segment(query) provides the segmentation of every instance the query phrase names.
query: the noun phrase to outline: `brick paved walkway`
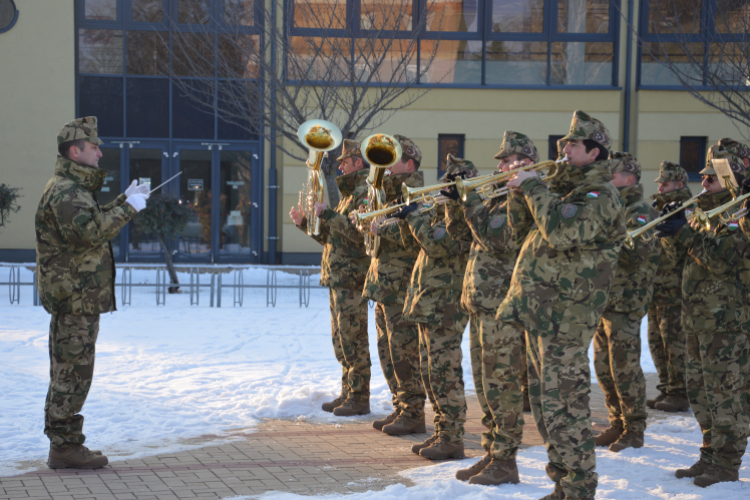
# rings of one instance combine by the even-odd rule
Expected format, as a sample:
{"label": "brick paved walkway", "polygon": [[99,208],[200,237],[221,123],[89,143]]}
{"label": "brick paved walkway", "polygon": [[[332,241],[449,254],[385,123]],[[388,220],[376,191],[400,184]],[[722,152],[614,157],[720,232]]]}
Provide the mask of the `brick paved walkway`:
{"label": "brick paved walkway", "polygon": [[[370,417],[355,420],[342,418],[340,424],[321,424],[279,420],[265,420],[252,432],[236,434],[237,440],[220,446],[201,447],[188,451],[158,455],[141,459],[116,461],[106,468],[90,471],[48,470],[42,462],[30,464],[40,470],[17,476],[0,478],[0,500],[34,499],[43,500],[168,500],[198,498],[216,499],[244,495],[259,495],[266,491],[287,491],[311,495],[336,492],[347,493],[381,489],[396,483],[411,485],[408,480],[398,475],[399,470],[428,466],[431,462],[411,453],[410,448],[413,443],[424,441],[430,434],[393,437],[372,429]],[[480,436],[482,429],[478,404],[473,394],[467,398],[469,406],[465,443],[467,456],[481,456]],[[592,419],[595,427],[602,428],[607,423],[602,391],[596,385],[592,392]],[[530,414],[526,414],[523,448],[542,444]],[[648,376],[649,398],[655,395],[656,376]],[[666,414],[651,412],[650,419],[665,418]],[[203,436],[204,442],[213,437]]]}

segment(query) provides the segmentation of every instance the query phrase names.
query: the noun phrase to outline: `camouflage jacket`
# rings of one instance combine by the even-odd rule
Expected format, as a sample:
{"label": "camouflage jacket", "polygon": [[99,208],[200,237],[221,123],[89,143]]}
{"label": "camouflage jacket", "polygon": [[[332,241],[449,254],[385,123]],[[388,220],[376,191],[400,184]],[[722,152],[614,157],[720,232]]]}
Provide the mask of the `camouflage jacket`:
{"label": "camouflage jacket", "polygon": [[[596,162],[580,168],[567,164],[559,164],[549,189],[539,178],[526,179],[520,186],[523,196],[511,196],[509,208],[509,223],[522,226],[513,228],[515,241],[523,240],[523,233],[528,230],[528,236],[524,239],[512,278],[508,294],[498,309],[498,319],[520,325],[528,330],[536,330],[542,325],[549,329],[550,322],[561,321],[566,316],[574,313],[576,322],[594,329],[604,309],[615,273],[620,248],[625,238],[625,216],[620,195],[611,183],[610,162],[605,160]],[[575,312],[568,310],[573,305],[577,306]]]}
{"label": "camouflage jacket", "polygon": [[58,155],[54,174],[45,187],[35,215],[37,274],[39,296],[46,311],[52,314],[95,315],[116,310],[116,304],[114,291],[115,271],[114,260],[110,240],[116,236],[122,227],[136,215],[136,209],[125,203],[126,195],[120,195],[110,204],[100,207],[95,196],[101,188],[107,174],[106,170],[82,165]]}
{"label": "camouflage jacket", "polygon": [[[471,192],[463,205],[453,202],[446,205],[446,219],[449,233],[454,226],[452,220],[464,220],[470,230],[471,247],[464,277],[461,306],[467,311],[475,313],[482,311],[488,314],[494,314],[507,293],[519,248],[512,238],[511,229],[507,223],[507,211],[506,202],[498,198],[483,201],[476,192]],[[459,235],[450,234],[458,239]]]}
{"label": "camouflage jacket", "polygon": [[[747,327],[748,317],[748,309],[743,299],[745,294],[742,276],[750,256],[750,244],[737,223],[725,225],[716,218],[712,222],[711,230],[695,229],[689,225],[682,226],[675,237],[677,244],[686,248],[688,254],[682,276],[682,326],[689,331],[727,332],[738,331]],[[732,197],[728,191],[703,196],[700,203],[702,211],[709,210],[729,201]]]}
{"label": "camouflage jacket", "polygon": [[442,320],[443,308],[445,303],[459,304],[464,276],[470,245],[465,238],[456,240],[450,236],[446,227],[444,206],[439,206],[421,215],[418,210],[408,215],[406,221],[399,222],[403,240],[409,245],[408,240],[412,237],[421,248],[412,272],[404,307],[404,318],[411,321],[440,324]]}
{"label": "camouflage jacket", "polygon": [[[645,242],[641,237],[635,239],[633,250],[623,244],[620,251],[617,268],[606,308],[607,311],[640,315],[645,317],[652,299],[654,278],[660,259],[661,245],[657,237]],[[643,199],[644,188],[640,183],[636,185],[618,189],[625,205],[625,213],[628,229],[635,229],[652,221],[657,217],[657,211]]]}
{"label": "camouflage jacket", "polygon": [[[418,254],[418,248],[413,247],[409,248],[404,247],[400,237],[400,233],[397,223],[383,228],[379,231],[380,237],[380,249],[377,255],[371,259],[364,286],[363,296],[378,303],[387,304],[403,304],[413,268]],[[402,184],[412,187],[423,187],[424,179],[422,170],[413,173],[384,176],[384,186],[387,202],[392,202],[400,195]],[[389,236],[383,238],[382,234],[387,232]],[[398,240],[394,237],[399,234]]]}
{"label": "camouflage jacket", "polygon": [[[663,249],[654,281],[653,303],[663,305],[677,305],[681,303],[681,288],[682,272],[687,251],[683,246],[675,247],[673,241],[674,237],[658,238]],[[673,201],[684,202],[693,196],[688,186],[680,189],[663,194],[653,194],[654,201],[653,206],[659,213],[665,205]]]}
{"label": "camouflage jacket", "polygon": [[[327,208],[320,214],[320,234],[312,237],[324,246],[321,262],[321,285],[331,288],[361,290],[365,281],[365,276],[371,259],[366,255],[363,237],[351,222],[348,214],[359,207],[367,196],[367,179],[369,172],[366,168],[356,172],[340,176],[336,180],[341,196],[341,200],[335,209]],[[307,224],[306,218],[299,228],[306,231]]]}

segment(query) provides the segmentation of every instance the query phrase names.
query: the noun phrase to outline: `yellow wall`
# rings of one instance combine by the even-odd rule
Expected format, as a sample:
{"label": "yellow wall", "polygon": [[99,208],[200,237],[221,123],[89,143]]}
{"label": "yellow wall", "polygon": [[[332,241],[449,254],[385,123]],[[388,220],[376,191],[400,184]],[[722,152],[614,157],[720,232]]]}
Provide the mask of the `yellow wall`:
{"label": "yellow wall", "polygon": [[34,249],[34,216],[37,203],[46,182],[52,175],[56,153],[56,134],[65,122],[74,118],[75,102],[75,47],[74,12],[72,0],[15,0],[19,17],[16,25],[9,31],[0,35],[0,88],[3,94],[0,128],[0,183],[21,188],[20,212],[11,215],[10,223],[0,229],[0,249]]}

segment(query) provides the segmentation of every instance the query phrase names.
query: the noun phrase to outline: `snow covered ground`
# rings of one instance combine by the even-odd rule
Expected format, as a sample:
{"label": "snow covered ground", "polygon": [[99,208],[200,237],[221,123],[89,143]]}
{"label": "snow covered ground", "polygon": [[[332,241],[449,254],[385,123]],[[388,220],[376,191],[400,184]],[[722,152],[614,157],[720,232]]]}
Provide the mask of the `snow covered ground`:
{"label": "snow covered ground", "polygon": [[[154,289],[135,289],[131,305],[101,317],[94,382],[85,407],[87,445],[104,451],[112,461],[194,447],[186,439],[215,434],[216,440],[229,439],[235,430],[252,428],[259,418],[295,418],[304,414],[309,421],[332,422],[337,418],[320,410],[320,404],[338,394],[340,369],[331,351],[327,290],[313,288],[309,308],[299,308],[297,289],[280,290],[276,308],[267,308],[264,288],[245,292],[244,307],[232,307],[232,289],[224,289],[221,309],[209,307],[208,288],[201,291],[200,307],[191,307],[186,285],[183,294],[167,296],[167,307],[155,305]],[[50,446],[43,432],[43,408],[49,374],[47,343],[49,316],[41,307],[33,307],[30,286],[22,289],[21,304],[10,306],[7,285],[0,288],[0,392],[0,476],[13,475],[42,464]],[[597,452],[601,487],[598,498],[636,499],[645,498],[750,498],[750,466],[739,472],[744,482],[699,490],[688,481],[676,481],[671,470],[696,461],[701,435],[691,416],[673,418],[649,428],[646,448],[616,455],[606,451]],[[514,498],[538,498],[552,489],[543,471],[546,460],[543,448],[524,449],[519,458],[523,485],[499,488],[472,487],[451,479],[455,470],[465,464],[456,462],[404,472],[417,486],[392,486],[382,492],[370,492],[354,498]],[[390,411],[390,397],[376,357],[374,321],[370,310],[370,350],[373,356],[372,412],[383,415]],[[244,270],[244,283],[266,283],[266,269],[258,268]],[[154,283],[155,271],[135,270],[132,281]],[[646,346],[644,322],[642,364],[646,373],[655,371]],[[278,284],[297,285],[298,276],[279,272]],[[8,269],[0,266],[0,281],[6,281]],[[22,281],[31,281],[31,272],[23,270]],[[464,337],[463,352],[468,353],[468,332]],[[473,390],[471,377],[465,376],[467,389]],[[469,374],[469,360],[464,356],[464,371]],[[180,275],[181,283],[189,283],[188,274]],[[231,275],[224,275],[224,284],[232,282]]]}

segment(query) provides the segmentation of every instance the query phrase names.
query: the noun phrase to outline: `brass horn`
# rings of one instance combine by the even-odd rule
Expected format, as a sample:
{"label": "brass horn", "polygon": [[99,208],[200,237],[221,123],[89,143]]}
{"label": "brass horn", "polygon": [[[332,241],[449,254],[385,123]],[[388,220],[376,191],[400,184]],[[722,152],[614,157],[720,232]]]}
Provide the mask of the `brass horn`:
{"label": "brass horn", "polygon": [[641,237],[644,241],[648,241],[653,237],[649,236],[646,236],[645,233],[670,217],[680,210],[683,210],[697,203],[700,197],[707,193],[705,189],[697,195],[681,204],[678,208],[651,221],[643,226],[628,232],[624,243],[628,248],[633,249],[635,245],[635,238]]}
{"label": "brass horn", "polygon": [[483,198],[488,199],[493,198],[507,194],[508,190],[495,190],[494,186],[499,183],[507,182],[520,170],[528,171],[545,169],[562,162],[567,161],[567,157],[557,161],[550,160],[528,165],[506,172],[497,173],[487,176],[465,179],[460,178],[456,180],[456,188],[463,201],[467,200],[469,194],[472,190],[479,189],[480,194]]}

